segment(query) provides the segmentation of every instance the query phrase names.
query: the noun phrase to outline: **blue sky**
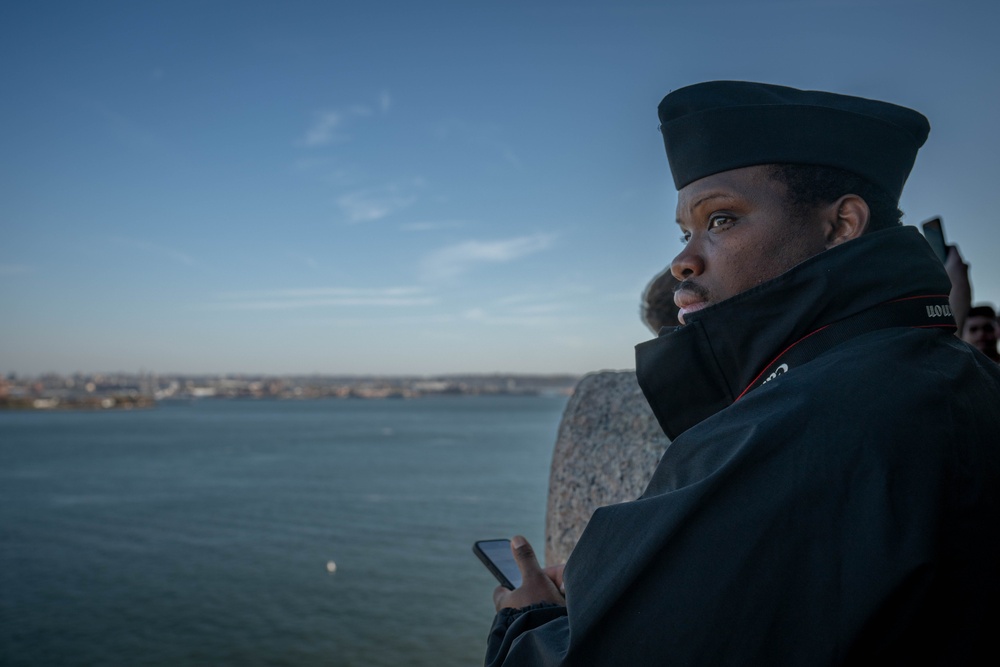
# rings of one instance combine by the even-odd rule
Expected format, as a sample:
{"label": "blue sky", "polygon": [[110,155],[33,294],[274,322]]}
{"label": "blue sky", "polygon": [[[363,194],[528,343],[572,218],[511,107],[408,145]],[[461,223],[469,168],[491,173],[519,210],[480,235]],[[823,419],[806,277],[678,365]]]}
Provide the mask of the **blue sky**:
{"label": "blue sky", "polygon": [[673,213],[676,200],[657,128],[656,105],[667,91],[704,79],[748,79],[878,98],[914,107],[929,117],[933,129],[900,202],[911,225],[938,213],[971,264],[976,299],[1000,302],[1000,216],[988,201],[1000,181],[1000,39],[1000,3],[983,1],[619,2],[426,2],[6,2],[0,5],[0,235],[0,373],[103,371],[322,373],[577,372],[633,366],[633,345],[650,337],[638,318],[639,291],[680,249]]}

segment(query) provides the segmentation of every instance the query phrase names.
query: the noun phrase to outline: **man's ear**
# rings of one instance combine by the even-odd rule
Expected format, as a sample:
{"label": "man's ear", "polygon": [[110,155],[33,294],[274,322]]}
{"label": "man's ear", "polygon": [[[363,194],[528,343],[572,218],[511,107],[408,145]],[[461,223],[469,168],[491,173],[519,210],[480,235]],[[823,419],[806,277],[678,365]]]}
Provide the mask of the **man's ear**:
{"label": "man's ear", "polygon": [[870,210],[864,199],[856,195],[848,194],[841,197],[829,206],[829,226],[827,230],[826,248],[829,249],[847,241],[860,237],[867,229],[870,217]]}

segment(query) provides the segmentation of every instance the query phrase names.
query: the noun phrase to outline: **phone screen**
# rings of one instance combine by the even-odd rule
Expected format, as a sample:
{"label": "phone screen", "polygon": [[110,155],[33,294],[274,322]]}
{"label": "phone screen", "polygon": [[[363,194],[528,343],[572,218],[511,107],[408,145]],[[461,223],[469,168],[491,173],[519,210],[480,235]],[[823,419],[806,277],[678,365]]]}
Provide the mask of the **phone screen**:
{"label": "phone screen", "polygon": [[943,264],[946,260],[948,251],[944,235],[942,222],[940,217],[936,217],[922,223],[923,232],[926,239]]}
{"label": "phone screen", "polygon": [[510,589],[518,588],[522,582],[522,578],[511,551],[509,539],[481,540],[474,544],[473,551],[494,575],[502,585]]}

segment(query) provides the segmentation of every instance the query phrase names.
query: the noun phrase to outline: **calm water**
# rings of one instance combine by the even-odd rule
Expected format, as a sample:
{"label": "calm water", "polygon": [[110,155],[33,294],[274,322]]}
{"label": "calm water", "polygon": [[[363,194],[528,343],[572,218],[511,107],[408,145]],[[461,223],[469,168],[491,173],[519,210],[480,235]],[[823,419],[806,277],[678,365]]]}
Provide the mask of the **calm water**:
{"label": "calm water", "polygon": [[7,665],[480,665],[491,618],[493,579],[471,554],[472,541],[524,532],[541,550],[549,461],[565,398],[452,397],[401,401],[205,401],[134,412],[62,413],[0,413],[0,663]]}

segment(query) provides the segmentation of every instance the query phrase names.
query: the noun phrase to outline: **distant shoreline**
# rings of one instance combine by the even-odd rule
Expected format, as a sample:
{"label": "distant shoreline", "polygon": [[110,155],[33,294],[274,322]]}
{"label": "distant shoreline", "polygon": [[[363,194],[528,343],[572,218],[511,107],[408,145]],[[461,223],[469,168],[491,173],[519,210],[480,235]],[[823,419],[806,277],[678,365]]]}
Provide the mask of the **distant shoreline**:
{"label": "distant shoreline", "polygon": [[157,375],[151,374],[78,374],[71,376],[49,375],[22,378],[12,374],[0,380],[0,410],[121,410],[154,408],[160,402],[221,398],[236,399],[362,399],[366,400],[411,399],[433,396],[497,396],[570,395],[581,376],[567,374],[553,375],[445,375],[429,377],[405,376],[394,377],[384,376],[209,376]]}

